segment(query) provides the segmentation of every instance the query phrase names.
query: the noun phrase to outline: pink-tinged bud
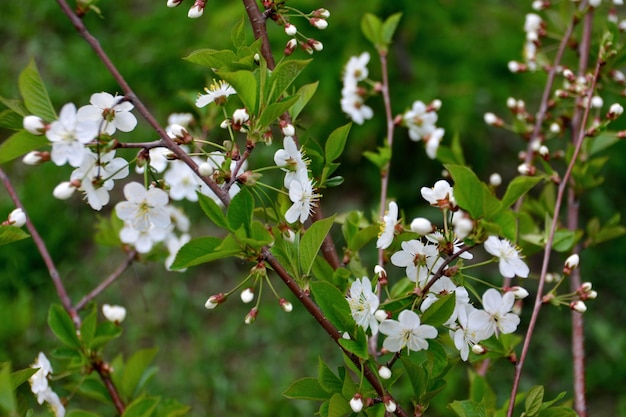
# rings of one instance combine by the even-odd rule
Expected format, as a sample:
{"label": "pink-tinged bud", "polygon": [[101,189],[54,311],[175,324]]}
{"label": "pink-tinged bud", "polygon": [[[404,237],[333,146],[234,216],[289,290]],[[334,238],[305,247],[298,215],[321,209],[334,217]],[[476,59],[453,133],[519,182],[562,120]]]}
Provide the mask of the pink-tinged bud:
{"label": "pink-tinged bud", "polygon": [[289,23],[286,23],[284,29],[285,33],[289,36],[295,36],[295,35],[297,32],[297,28],[296,26]]}
{"label": "pink-tinged bud", "polygon": [[23,122],[23,126],[25,130],[32,134],[37,135],[41,135],[45,132],[46,128],[46,124],[43,119],[37,116],[31,115],[24,117]]}
{"label": "pink-tinged bud", "polygon": [[518,171],[520,175],[530,176],[534,175],[534,174],[536,170],[534,166],[524,163],[518,166]]}
{"label": "pink-tinged bud", "polygon": [[292,303],[283,298],[282,297],[279,301],[279,304],[283,310],[284,311],[288,313],[289,313],[293,310],[293,306]]}
{"label": "pink-tinged bud", "polygon": [[124,307],[115,305],[104,304],[102,307],[102,311],[105,318],[110,321],[116,324],[120,324],[125,319],[126,315],[126,310]]}
{"label": "pink-tinged bud", "polygon": [[234,111],[233,116],[233,123],[240,126],[249,120],[249,115],[246,109],[245,108],[241,108]]}
{"label": "pink-tinged bud", "polygon": [[189,9],[188,13],[188,17],[191,18],[198,18],[202,16],[203,15],[204,7],[204,2],[200,3],[196,2],[193,7]]}
{"label": "pink-tinged bud", "polygon": [[62,182],[55,187],[53,191],[53,196],[60,200],[64,200],[68,199],[72,196],[75,191],[77,187],[75,187],[70,181]]}
{"label": "pink-tinged bud", "polygon": [[529,293],[527,290],[519,286],[513,286],[506,290],[512,292],[515,296],[516,299],[523,299],[527,297],[528,297]]}
{"label": "pink-tinged bud", "polygon": [[240,297],[243,303],[249,303],[253,301],[254,297],[254,289],[252,288],[246,288],[241,292]]}
{"label": "pink-tinged bud", "polygon": [[15,208],[9,215],[7,221],[9,225],[20,228],[26,224],[26,216],[24,212],[21,208]]}
{"label": "pink-tinged bud", "polygon": [[613,120],[623,114],[624,110],[624,109],[619,103],[615,103],[610,106],[609,113],[607,114],[607,118]]}
{"label": "pink-tinged bud", "polygon": [[490,175],[489,180],[489,184],[494,187],[498,187],[502,183],[502,179],[501,175],[497,173],[494,173]]}
{"label": "pink-tinged bud", "polygon": [[479,344],[476,344],[472,346],[472,352],[478,355],[482,355],[486,353],[487,352],[486,348]]}
{"label": "pink-tinged bud", "polygon": [[418,234],[423,236],[433,232],[434,228],[432,224],[428,219],[421,217],[412,220],[410,227],[411,231]]}
{"label": "pink-tinged bud", "polygon": [[41,152],[39,151],[31,151],[24,156],[22,160],[25,164],[34,166],[39,165],[50,160],[50,153],[46,151]]}
{"label": "pink-tinged bud", "polygon": [[510,72],[514,73],[518,73],[526,71],[528,68],[525,64],[515,61],[509,61],[507,65]]}
{"label": "pink-tinged bud", "polygon": [[172,8],[177,6],[181,4],[183,0],[168,0],[167,3],[167,7],[168,7]]}
{"label": "pink-tinged bud", "polygon": [[586,293],[585,294],[585,298],[588,299],[596,299],[597,297],[597,292],[594,290],[592,290]]}
{"label": "pink-tinged bud", "polygon": [[386,380],[390,379],[392,375],[392,371],[386,366],[380,366],[378,370],[378,373],[381,378]]}
{"label": "pink-tinged bud", "polygon": [[350,406],[353,411],[353,412],[358,413],[363,409],[363,402],[361,394],[358,393],[357,392],[349,402]]}
{"label": "pink-tinged bud", "polygon": [[484,119],[485,123],[491,126],[500,127],[503,125],[503,121],[494,114],[494,113],[489,112],[484,114]]}
{"label": "pink-tinged bud", "polygon": [[290,123],[281,123],[282,132],[284,136],[288,136],[293,137],[295,134],[295,130],[294,126]]}
{"label": "pink-tinged bud", "polygon": [[385,396],[383,401],[384,401],[386,411],[390,413],[394,413],[396,410],[397,406],[395,402],[389,396]]}
{"label": "pink-tinged bud", "polygon": [[246,316],[244,320],[245,325],[246,324],[250,324],[254,322],[255,321],[258,314],[258,309],[255,307],[250,310],[250,311]]}
{"label": "pink-tinged bud", "polygon": [[516,108],[517,100],[513,97],[508,97],[506,103],[507,107],[512,110]]}
{"label": "pink-tinged bud", "polygon": [[287,43],[284,50],[284,54],[287,56],[291,55],[295,50],[297,46],[297,41],[294,37],[287,42]]}
{"label": "pink-tinged bud", "polygon": [[328,27],[328,23],[325,19],[317,18],[311,18],[310,20],[310,24],[318,29],[323,30],[327,28]]}
{"label": "pink-tinged bud", "polygon": [[205,308],[209,309],[213,309],[224,302],[225,302],[227,297],[222,293],[218,293],[220,294],[213,295],[209,297],[205,304]]}
{"label": "pink-tinged bud", "polygon": [[578,312],[582,314],[582,313],[586,312],[587,308],[584,302],[579,300],[578,300],[570,303],[570,308],[573,310]]}
{"label": "pink-tinged bud", "polygon": [[374,268],[374,274],[380,279],[386,280],[387,278],[387,273],[385,269],[381,266],[380,265],[376,265]]}
{"label": "pink-tinged bud", "polygon": [[327,9],[321,8],[318,9],[312,12],[312,16],[315,17],[320,18],[327,19],[330,17],[330,13]]}
{"label": "pink-tinged bud", "polygon": [[323,50],[323,45],[321,42],[314,39],[309,39],[307,43],[316,51],[319,52]]}
{"label": "pink-tinged bud", "polygon": [[442,104],[441,100],[437,99],[435,99],[428,105],[426,110],[429,112],[434,111],[436,112],[437,111],[441,109]]}
{"label": "pink-tinged bud", "polygon": [[590,282],[584,282],[581,286],[579,291],[585,293],[586,293],[592,290],[592,283]]}
{"label": "pink-tinged bud", "polygon": [[564,264],[564,268],[569,270],[569,272],[577,267],[578,267],[580,259],[578,254],[571,254],[566,260]]}

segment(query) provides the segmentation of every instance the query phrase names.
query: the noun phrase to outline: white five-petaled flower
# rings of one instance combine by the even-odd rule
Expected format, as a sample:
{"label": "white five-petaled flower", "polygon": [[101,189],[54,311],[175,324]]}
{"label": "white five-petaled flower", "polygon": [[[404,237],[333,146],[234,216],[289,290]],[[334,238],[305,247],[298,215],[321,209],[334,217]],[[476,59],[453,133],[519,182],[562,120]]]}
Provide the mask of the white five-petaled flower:
{"label": "white five-petaled flower", "polygon": [[384,214],[383,219],[380,225],[380,230],[377,242],[376,247],[380,249],[384,249],[388,248],[391,244],[393,240],[394,235],[395,227],[398,222],[398,207],[396,202],[389,202],[389,207],[388,211]]}
{"label": "white five-petaled flower", "polygon": [[99,130],[97,122],[90,120],[79,120],[77,117],[76,106],[72,103],[67,103],[62,107],[58,120],[52,122],[49,128],[46,132],[47,139],[52,142],[51,160],[58,166],[68,163],[74,167],[78,167],[82,162],[86,150],[84,145],[97,137]]}
{"label": "white five-petaled flower", "polygon": [[[435,124],[438,118],[437,113],[429,110],[423,102],[418,100],[413,103],[412,108],[403,114],[402,118],[409,130],[409,137],[414,141],[419,141],[426,136],[433,134],[436,128]],[[443,132],[441,132],[441,136],[443,136]]]}
{"label": "white five-petaled flower", "polygon": [[488,327],[479,327],[484,324],[481,320],[477,320],[475,319],[485,312],[475,309],[471,304],[466,304],[458,309],[458,322],[460,327],[455,330],[450,330],[450,335],[454,342],[455,346],[459,351],[462,360],[465,361],[468,359],[470,347],[473,347],[481,341],[491,336],[488,332]]}
{"label": "white five-petaled flower", "polygon": [[97,122],[101,132],[111,135],[117,130],[124,132],[129,132],[133,130],[137,124],[137,120],[134,115],[130,112],[134,107],[132,103],[126,101],[124,97],[118,96],[114,96],[105,92],[93,94],[90,99],[90,105],[82,106],[77,113],[78,120],[87,120]]}
{"label": "white five-petaled flower", "polygon": [[347,298],[351,311],[352,316],[357,324],[362,327],[366,332],[369,327],[373,335],[377,334],[379,323],[375,316],[377,310],[379,305],[379,298],[373,293],[371,283],[367,276],[357,280],[350,286],[350,293]]}
{"label": "white five-petaled flower", "polygon": [[408,279],[420,286],[425,284],[429,276],[439,268],[443,262],[443,258],[440,257],[436,245],[426,244],[425,246],[420,240],[409,240],[401,243],[402,250],[395,253],[391,256],[391,261],[393,265],[406,268],[406,274]]}
{"label": "white five-petaled flower", "polygon": [[382,322],[379,327],[379,331],[387,336],[383,343],[383,347],[391,352],[398,352],[406,347],[410,351],[416,351],[428,349],[428,343],[426,339],[437,338],[437,329],[430,325],[422,324],[418,315],[414,312],[410,310],[404,310],[398,315],[398,320],[388,319]]}
{"label": "white five-petaled flower", "polygon": [[53,371],[53,370],[49,361],[43,352],[40,352],[34,364],[30,367],[38,370],[28,379],[31,386],[31,390],[37,397],[38,404],[43,404],[43,402],[47,402],[51,409],[53,410],[55,417],[65,417],[65,409],[59,397],[50,387],[48,383],[48,377]]}
{"label": "white five-petaled flower", "polygon": [[151,188],[147,190],[140,183],[134,182],[130,182],[124,186],[124,195],[127,200],[117,204],[115,208],[117,216],[121,219],[130,222],[133,228],[139,231],[148,231],[152,225],[163,230],[170,225],[170,217],[165,207],[168,203],[169,199],[166,192],[158,188]]}
{"label": "white five-petaled flower", "polygon": [[281,167],[282,170],[286,172],[284,180],[284,185],[288,188],[292,180],[297,179],[298,173],[301,169],[306,171],[307,165],[302,153],[297,147],[292,136],[285,136],[283,140],[283,148],[276,151],[274,155],[274,161],[277,166]]}
{"label": "white five-petaled flower", "polygon": [[344,73],[344,84],[352,84],[356,85],[357,82],[365,80],[369,75],[367,66],[369,62],[370,58],[370,54],[368,52],[364,52],[358,56],[352,56],[346,65]]}
{"label": "white five-petaled flower", "polygon": [[342,111],[348,115],[354,122],[360,125],[364,123],[365,120],[370,120],[373,116],[373,112],[372,108],[364,104],[364,100],[357,90],[352,90],[342,91],[341,105]]}
{"label": "white five-petaled flower", "polygon": [[423,198],[433,206],[441,208],[449,208],[456,205],[453,194],[453,187],[445,180],[440,180],[435,183],[433,187],[422,187],[420,191]]}
{"label": "white five-petaled flower", "polygon": [[507,278],[514,278],[516,275],[522,278],[527,278],[529,274],[529,268],[521,258],[520,252],[506,239],[499,239],[495,236],[491,236],[483,243],[487,252],[499,258],[499,270],[501,275]]}
{"label": "white five-petaled flower", "polygon": [[358,56],[351,57],[345,67],[343,78],[342,98],[340,102],[342,110],[345,113],[357,124],[363,124],[364,121],[373,118],[373,110],[368,106],[364,104],[364,92],[359,89],[358,85],[359,81],[365,80],[368,76],[368,71],[367,67],[370,57],[369,53],[365,52]]}
{"label": "white five-petaled flower", "polygon": [[503,296],[498,290],[491,288],[484,293],[482,298],[483,310],[479,310],[471,315],[470,320],[472,328],[484,333],[483,339],[486,339],[495,333],[508,334],[514,332],[519,324],[520,320],[519,316],[511,312],[515,301],[515,296],[513,292],[506,292]]}
{"label": "white five-petaled flower", "polygon": [[197,107],[203,107],[213,102],[218,105],[224,105],[230,95],[236,94],[236,90],[226,82],[222,80],[214,81],[209,87],[205,89],[206,94],[200,94],[197,99],[195,103]]}
{"label": "white five-petaled flower", "polygon": [[287,211],[285,214],[285,218],[288,223],[293,223],[299,220],[302,224],[306,221],[316,205],[316,201],[319,199],[320,195],[315,193],[315,190],[313,184],[313,180],[309,178],[306,170],[299,170],[297,178],[292,180],[289,185],[289,197],[293,204]]}

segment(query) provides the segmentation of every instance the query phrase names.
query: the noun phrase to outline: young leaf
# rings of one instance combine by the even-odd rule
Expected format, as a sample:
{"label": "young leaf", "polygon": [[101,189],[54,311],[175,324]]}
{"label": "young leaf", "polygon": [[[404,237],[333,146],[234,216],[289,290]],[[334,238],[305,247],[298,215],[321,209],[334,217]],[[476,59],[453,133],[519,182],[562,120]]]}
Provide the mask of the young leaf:
{"label": "young leaf", "polygon": [[325,147],[325,158],[327,163],[335,160],[341,156],[345,147],[346,141],[352,125],[352,123],[349,123],[336,129],[331,133],[326,142]]}
{"label": "young leaf", "polygon": [[540,409],[543,401],[544,393],[544,387],[540,385],[536,385],[531,388],[528,393],[526,397],[525,404],[525,414],[529,417],[535,416]]}
{"label": "young leaf", "polygon": [[266,109],[262,111],[261,115],[259,117],[257,124],[257,129],[263,129],[267,127],[277,119],[298,101],[298,96],[293,96],[275,103],[270,104]]}
{"label": "young leaf", "polygon": [[441,297],[424,312],[421,318],[421,322],[434,326],[438,326],[448,321],[454,310],[455,304],[455,294],[451,293]]}
{"label": "young leaf", "polygon": [[298,399],[318,401],[326,401],[330,398],[330,394],[322,387],[316,378],[310,377],[305,377],[294,382],[284,391],[282,395],[290,399]]}
{"label": "young leaf", "polygon": [[330,398],[328,413],[328,417],[343,417],[351,413],[351,409],[348,401],[340,394],[335,394]]}
{"label": "young leaf", "polygon": [[157,353],[157,348],[141,349],[132,355],[124,365],[121,375],[118,376],[118,384],[119,390],[123,397],[128,399],[133,398],[136,393],[135,392],[148,366],[153,360]]}
{"label": "young leaf", "polygon": [[5,163],[21,156],[31,151],[41,147],[49,143],[46,137],[42,135],[40,136],[32,134],[24,130],[22,130],[13,134],[0,145],[0,164]]}
{"label": "young leaf", "polygon": [[514,178],[508,186],[505,194],[502,199],[502,207],[507,208],[513,205],[517,200],[528,192],[538,183],[542,181],[542,177],[517,176],[519,177]]}
{"label": "young leaf", "polygon": [[328,282],[320,281],[315,281],[310,283],[310,287],[316,302],[332,324],[340,330],[354,329],[355,323],[350,314],[350,308],[346,299],[342,293],[334,286]]}
{"label": "young leaf", "polygon": [[257,113],[257,106],[258,88],[256,79],[253,73],[249,71],[241,70],[243,71],[227,72],[218,71],[217,75],[230,84],[237,92],[238,96],[251,115]]}
{"label": "young leaf", "polygon": [[387,46],[391,43],[393,36],[397,28],[399,21],[402,16],[402,13],[395,13],[386,19],[382,26],[382,39],[383,43]]}
{"label": "young leaf", "polygon": [[160,400],[160,397],[140,397],[131,402],[127,407],[125,411],[122,415],[122,417],[150,417],[155,410]]}
{"label": "young leaf", "polygon": [[1,246],[21,240],[30,237],[30,236],[20,228],[12,226],[0,226],[0,246]]}
{"label": "young leaf", "polygon": [[66,417],[100,417],[100,414],[94,413],[87,411],[75,409],[70,411],[69,411]]}
{"label": "young leaf", "polygon": [[226,217],[223,212],[221,207],[212,199],[208,197],[201,193],[197,193],[198,199],[199,204],[203,211],[207,216],[214,224],[220,228],[224,229],[228,229]]}
{"label": "young leaf", "polygon": [[230,50],[200,49],[193,52],[183,59],[212,69],[229,68],[231,65],[237,58],[236,54]]}
{"label": "young leaf", "polygon": [[252,218],[254,207],[254,201],[252,196],[245,188],[233,197],[227,211],[227,219],[229,227],[229,230],[234,231],[238,230],[242,225],[249,237],[250,232],[250,225]]}
{"label": "young leaf", "polygon": [[35,62],[31,59],[27,67],[20,74],[18,82],[18,86],[26,107],[31,114],[38,116],[49,122],[56,120],[57,116],[49,97],[44,84],[37,69]]}
{"label": "young leaf", "polygon": [[566,407],[552,407],[541,411],[538,415],[538,417],[576,417],[579,415],[575,411],[570,408]]}
{"label": "young leaf", "polygon": [[306,105],[310,100],[316,91],[319,84],[319,81],[309,84],[304,85],[296,92],[295,96],[299,99],[294,103],[290,112],[293,120],[295,120]]}
{"label": "young leaf", "polygon": [[455,165],[445,165],[445,167],[450,173],[454,181],[454,197],[460,207],[465,210],[475,219],[485,218],[489,219],[496,215],[499,211],[501,206],[500,201],[495,197],[484,183],[480,181],[476,175],[467,167]]}
{"label": "young leaf", "polygon": [[23,117],[14,111],[9,109],[0,112],[0,127],[3,128],[13,130],[19,130],[23,128]]}
{"label": "young leaf", "polygon": [[302,237],[300,241],[300,260],[301,272],[307,276],[310,272],[311,268],[324,239],[329,232],[332,226],[334,220],[334,216],[316,222],[312,224]]}
{"label": "young leaf", "polygon": [[100,348],[104,345],[111,340],[120,336],[124,329],[120,326],[108,321],[104,321],[97,326],[90,348],[96,350]]}
{"label": "young leaf", "polygon": [[349,352],[353,353],[362,359],[368,359],[369,355],[368,350],[367,336],[361,327],[357,327],[356,335],[356,339],[340,339],[339,342],[340,345]]}
{"label": "young leaf", "polygon": [[62,306],[54,303],[49,309],[48,318],[48,324],[53,333],[56,335],[59,340],[70,348],[79,349],[81,345],[76,333],[76,329],[72,320],[68,314]]}
{"label": "young leaf", "polygon": [[318,380],[319,384],[323,389],[329,393],[341,392],[343,384],[340,378],[335,375],[335,374],[324,361],[320,357],[318,363]]}
{"label": "young leaf", "polygon": [[274,103],[279,99],[307,65],[312,61],[310,60],[292,60],[284,60],[279,63],[272,72],[269,82],[269,89],[267,92],[266,97],[267,103]]}
{"label": "young leaf", "polygon": [[83,320],[81,324],[80,330],[81,338],[87,348],[91,348],[92,343],[96,332],[97,324],[97,306],[94,304],[89,313]]}
{"label": "young leaf", "polygon": [[246,46],[245,37],[245,31],[244,18],[242,17],[239,22],[234,25],[231,34],[231,38],[232,42],[236,49],[240,49],[241,47]]}
{"label": "young leaf", "polygon": [[0,364],[0,411],[4,411],[3,415],[17,415],[16,410],[17,404],[11,378],[11,365],[9,361],[4,363]]}
{"label": "young leaf", "polygon": [[468,399],[463,401],[455,401],[449,404],[448,406],[451,410],[455,412],[458,417],[487,417],[487,413],[485,407],[482,403],[477,403]]}
{"label": "young leaf", "polygon": [[380,19],[376,16],[370,13],[366,13],[363,17],[361,21],[361,29],[364,35],[377,49],[383,45],[382,28],[382,23]]}
{"label": "young leaf", "polygon": [[174,262],[171,267],[173,269],[181,269],[213,261],[219,259],[235,255],[239,253],[240,249],[233,249],[217,250],[219,246],[223,244],[223,240],[215,237],[202,237],[193,239],[182,247],[177,254]]}

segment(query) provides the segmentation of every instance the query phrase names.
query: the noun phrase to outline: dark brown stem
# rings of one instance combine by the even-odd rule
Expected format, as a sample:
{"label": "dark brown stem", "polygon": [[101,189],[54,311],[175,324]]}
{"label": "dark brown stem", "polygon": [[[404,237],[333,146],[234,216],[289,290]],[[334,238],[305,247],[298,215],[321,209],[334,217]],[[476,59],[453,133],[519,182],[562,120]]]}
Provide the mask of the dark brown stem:
{"label": "dark brown stem", "polygon": [[[284,283],[311,315],[316,319],[319,324],[358,368],[361,368],[361,361],[357,356],[346,350],[338,343],[342,336],[320,309],[285,270],[268,249],[263,249],[261,256],[267,262],[283,281]],[[365,365],[362,369],[365,377],[375,390],[380,397],[391,395],[385,392],[384,388],[372,370]],[[409,417],[406,413],[394,399],[397,405],[396,416],[403,417]]]}
{"label": "dark brown stem", "polygon": [[275,67],[275,63],[272,52],[266,28],[266,17],[261,11],[256,1],[257,0],[242,0],[254,33],[255,39],[262,39],[261,52],[267,63],[269,69],[273,69]]}
{"label": "dark brown stem", "polygon": [[26,226],[48,270],[51,279],[55,287],[58,296],[64,308],[69,314],[77,328],[80,327],[81,321],[77,312],[72,306],[71,300],[61,280],[60,276],[53,260],[44,242],[30,218],[25,208],[14,189],[8,177],[2,169],[0,169],[0,179],[4,185],[16,207],[22,209],[26,216]]}
{"label": "dark brown stem", "polygon": [[555,218],[551,225],[544,251],[542,267],[535,301],[531,317],[520,356],[515,368],[515,374],[507,413],[507,417],[512,417],[517,393],[523,368],[538,317],[542,304],[543,292],[556,230],[559,222],[557,220],[569,183],[572,171],[580,153],[585,135],[585,128],[591,107],[591,102],[596,86],[602,64],[602,60],[598,60],[594,71],[592,84],[586,99],[586,104],[579,129],[576,133],[574,144],[575,148],[570,162],[559,186],[553,212]]}
{"label": "dark brown stem", "polygon": [[137,254],[136,250],[131,250],[127,255],[127,256],[123,263],[119,265],[117,269],[105,279],[95,288],[88,294],[86,295],[76,304],[75,309],[78,311],[82,310],[85,306],[89,302],[100,294],[121,276],[124,271],[136,260]]}
{"label": "dark brown stem", "polygon": [[104,362],[99,360],[91,364],[94,368],[100,377],[102,381],[110,395],[114,405],[119,415],[123,415],[125,411],[125,405],[120,396],[110,376],[111,370],[110,366]]}

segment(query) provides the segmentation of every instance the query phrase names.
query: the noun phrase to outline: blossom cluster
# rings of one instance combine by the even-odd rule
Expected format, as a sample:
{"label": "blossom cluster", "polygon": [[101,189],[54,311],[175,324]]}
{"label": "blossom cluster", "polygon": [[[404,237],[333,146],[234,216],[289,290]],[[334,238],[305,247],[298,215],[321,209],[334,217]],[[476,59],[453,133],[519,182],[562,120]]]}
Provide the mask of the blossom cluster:
{"label": "blossom cluster", "polygon": [[365,120],[373,118],[373,110],[365,104],[365,99],[368,92],[362,87],[358,83],[367,80],[369,74],[367,66],[370,59],[370,54],[364,51],[361,55],[351,57],[345,67],[343,78],[343,87],[341,91],[342,96],[340,101],[342,110],[345,113],[357,124],[363,124]]}
{"label": "blossom cluster", "polygon": [[34,363],[30,367],[37,370],[29,379],[31,390],[36,397],[39,404],[47,403],[56,417],[64,417],[66,413],[65,408],[58,395],[52,389],[49,385],[48,380],[49,376],[54,372],[48,359],[44,353],[40,352]]}

